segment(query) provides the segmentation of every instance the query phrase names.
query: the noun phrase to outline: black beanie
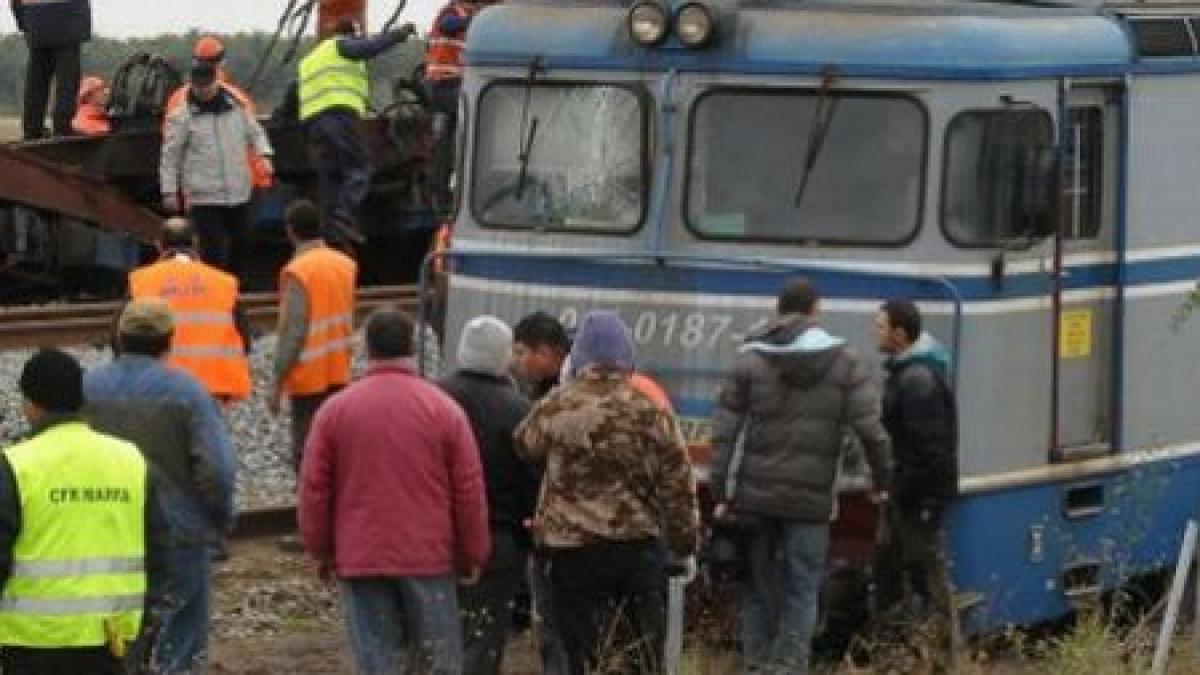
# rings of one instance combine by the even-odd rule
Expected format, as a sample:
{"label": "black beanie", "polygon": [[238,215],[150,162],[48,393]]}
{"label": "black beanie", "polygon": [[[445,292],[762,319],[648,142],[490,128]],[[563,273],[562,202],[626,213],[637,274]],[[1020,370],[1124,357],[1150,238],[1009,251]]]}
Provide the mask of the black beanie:
{"label": "black beanie", "polygon": [[20,392],[26,399],[49,412],[60,413],[73,413],[79,411],[83,403],[82,380],[83,371],[76,359],[63,351],[51,348],[44,348],[35,353],[24,365],[19,382]]}

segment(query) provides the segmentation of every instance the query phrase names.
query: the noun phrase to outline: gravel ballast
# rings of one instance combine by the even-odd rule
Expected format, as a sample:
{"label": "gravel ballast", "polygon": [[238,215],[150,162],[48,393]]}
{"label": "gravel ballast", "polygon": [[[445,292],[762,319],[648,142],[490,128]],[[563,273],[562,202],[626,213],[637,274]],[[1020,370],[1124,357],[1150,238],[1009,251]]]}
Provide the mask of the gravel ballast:
{"label": "gravel ballast", "polygon": [[[238,463],[236,499],[239,509],[294,503],[295,474],[291,465],[289,420],[286,407],[278,417],[270,415],[266,404],[276,340],[273,334],[256,339],[251,359],[255,391],[249,400],[233,405],[226,413],[236,445]],[[0,351],[0,428],[0,444],[8,445],[27,432],[28,428],[21,411],[21,398],[17,385],[21,368],[34,350]],[[102,365],[111,359],[111,353],[106,347],[80,346],[65,349],[78,358],[85,369]],[[354,368],[356,373],[362,371],[364,365],[356,353]]]}

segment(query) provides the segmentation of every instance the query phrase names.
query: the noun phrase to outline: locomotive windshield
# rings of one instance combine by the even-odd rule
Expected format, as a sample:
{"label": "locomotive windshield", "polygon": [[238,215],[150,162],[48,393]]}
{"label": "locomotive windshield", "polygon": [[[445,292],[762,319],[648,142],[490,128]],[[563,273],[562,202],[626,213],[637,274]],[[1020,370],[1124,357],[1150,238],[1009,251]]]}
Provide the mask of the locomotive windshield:
{"label": "locomotive windshield", "polygon": [[[834,92],[722,89],[703,96],[695,107],[691,122],[687,216],[690,227],[704,238],[791,242],[821,241],[867,243],[900,243],[914,234],[919,217],[926,134],[925,116],[914,100],[896,96],[858,95]],[[820,144],[816,153],[809,146]]]}
{"label": "locomotive windshield", "polygon": [[480,96],[471,206],[481,224],[508,227],[595,231],[627,231],[638,227],[644,211],[644,158],[645,116],[642,99],[633,89],[614,85],[507,82],[490,85]]}

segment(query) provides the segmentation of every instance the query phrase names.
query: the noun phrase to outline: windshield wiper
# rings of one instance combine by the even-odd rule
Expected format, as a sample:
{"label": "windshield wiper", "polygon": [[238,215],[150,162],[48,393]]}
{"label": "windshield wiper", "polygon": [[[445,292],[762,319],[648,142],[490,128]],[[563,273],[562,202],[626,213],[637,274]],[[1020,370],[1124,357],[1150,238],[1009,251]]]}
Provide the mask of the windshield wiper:
{"label": "windshield wiper", "polygon": [[825,69],[808,134],[808,145],[794,200],[794,206],[798,208],[802,203],[811,174],[823,147],[834,117],[839,98],[831,95],[831,90],[837,76],[832,69]]}
{"label": "windshield wiper", "polygon": [[529,116],[532,91],[538,73],[541,69],[541,56],[535,56],[530,62],[527,76],[525,82],[524,99],[521,114],[521,125],[518,137],[517,156],[519,168],[514,194],[514,199],[519,202],[522,198],[528,174],[528,167],[534,142],[538,128],[539,120],[535,115],[530,121]]}

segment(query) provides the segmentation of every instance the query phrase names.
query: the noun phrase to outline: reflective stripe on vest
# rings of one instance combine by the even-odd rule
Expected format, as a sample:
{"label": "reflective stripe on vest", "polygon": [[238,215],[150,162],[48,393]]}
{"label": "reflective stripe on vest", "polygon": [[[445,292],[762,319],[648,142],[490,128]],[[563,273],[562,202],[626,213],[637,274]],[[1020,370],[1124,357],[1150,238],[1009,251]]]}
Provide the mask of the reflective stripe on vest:
{"label": "reflective stripe on vest", "polygon": [[[441,21],[446,12],[442,12],[435,20],[433,29],[428,39],[426,55],[426,78],[432,81],[461,78],[462,72],[461,54],[466,45],[464,39],[446,34],[440,27]],[[464,17],[469,14],[464,8],[454,5],[447,10],[459,17]]]}
{"label": "reflective stripe on vest", "polygon": [[16,613],[47,616],[58,616],[101,613],[115,613],[141,609],[145,601],[143,593],[81,598],[18,598],[8,597],[0,598],[0,612],[7,611]]}
{"label": "reflective stripe on vest", "polygon": [[182,256],[174,256],[131,273],[129,283],[132,298],[157,297],[165,299],[171,307],[176,325],[168,363],[194,374],[211,394],[220,398],[243,399],[250,395],[252,387],[249,364],[245,354],[243,340],[233,320],[233,310],[238,296],[238,283],[234,277],[201,262]]}
{"label": "reflective stripe on vest", "polygon": [[307,120],[330,108],[339,107],[349,108],[361,116],[366,112],[369,94],[369,79],[365,63],[345,58],[338,51],[336,38],[329,38],[323,41],[302,60],[299,67],[300,120]]}
{"label": "reflective stripe on vest", "polygon": [[[293,280],[285,283],[300,283],[308,302],[309,322],[299,361],[286,378],[284,384],[287,393],[293,395],[307,395],[324,392],[333,387],[343,385],[349,381],[353,326],[354,293],[357,271],[354,261],[340,252],[322,245],[299,254],[282,271],[281,276]],[[281,286],[286,282],[281,278]]]}
{"label": "reflective stripe on vest", "polygon": [[173,348],[170,353],[172,363],[177,360],[181,362],[194,359],[231,359],[244,357],[244,351],[241,347],[223,346],[182,346]]}
{"label": "reflective stripe on vest", "polygon": [[231,312],[207,311],[181,311],[177,312],[172,312],[176,325],[185,324],[212,325],[234,325]]}
{"label": "reflective stripe on vest", "polygon": [[352,341],[348,336],[344,338],[339,338],[312,348],[306,348],[301,354],[300,358],[301,362],[309,362],[341,350],[349,351]]}
{"label": "reflective stripe on vest", "polygon": [[145,570],[144,557],[110,557],[108,558],[93,558],[69,560],[56,560],[18,561],[13,564],[11,575],[27,577],[50,577],[73,576],[89,574],[140,572]]}
{"label": "reflective stripe on vest", "polygon": [[133,640],[140,628],[147,584],[144,567],[147,464],[134,444],[94,432],[82,422],[62,422],[7,450],[21,504],[22,526],[12,550],[14,564],[0,600],[0,640],[3,644],[39,648],[97,647],[109,643],[105,623],[115,627],[122,639]]}

